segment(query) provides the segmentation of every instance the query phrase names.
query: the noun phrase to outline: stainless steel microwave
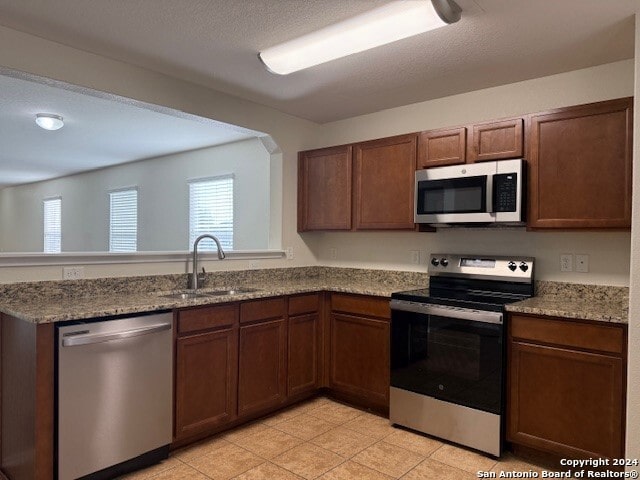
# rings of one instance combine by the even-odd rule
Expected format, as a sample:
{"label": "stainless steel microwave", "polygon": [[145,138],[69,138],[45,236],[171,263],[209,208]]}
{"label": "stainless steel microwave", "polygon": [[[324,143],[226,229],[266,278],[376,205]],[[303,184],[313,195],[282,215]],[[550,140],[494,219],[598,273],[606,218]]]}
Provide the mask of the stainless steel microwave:
{"label": "stainless steel microwave", "polygon": [[523,187],[523,159],[516,159],[423,169],[416,172],[415,199],[415,223],[429,224],[446,226],[467,224],[473,226],[502,224],[511,225],[522,225],[524,220]]}

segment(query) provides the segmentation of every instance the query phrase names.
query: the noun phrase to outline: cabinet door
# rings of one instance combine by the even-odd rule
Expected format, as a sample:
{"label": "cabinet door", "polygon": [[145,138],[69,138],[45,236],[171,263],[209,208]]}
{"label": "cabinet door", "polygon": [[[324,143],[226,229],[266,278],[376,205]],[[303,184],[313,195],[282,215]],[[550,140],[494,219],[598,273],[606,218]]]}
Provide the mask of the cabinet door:
{"label": "cabinet door", "polygon": [[237,366],[237,355],[238,331],[236,327],[224,330],[177,339],[176,360],[176,396],[175,435],[178,440],[228,422],[236,418]]}
{"label": "cabinet door", "polygon": [[543,450],[570,458],[599,457],[620,458],[623,454],[623,362],[621,358],[594,353],[511,341],[510,347],[507,439],[518,444]]}
{"label": "cabinet door", "polygon": [[523,118],[512,119],[475,125],[470,130],[470,136],[467,160],[470,163],[482,161],[518,158],[523,157]]}
{"label": "cabinet door", "polygon": [[288,342],[288,376],[287,389],[288,395],[294,395],[316,390],[319,386],[320,331],[320,319],[317,313],[289,317]]}
{"label": "cabinet door", "polygon": [[627,98],[587,105],[559,109],[549,112],[532,115],[530,121],[530,187],[529,191],[530,205],[528,226],[535,228],[629,228],[631,219],[632,137],[632,98]]}
{"label": "cabinet door", "polygon": [[466,127],[453,129],[443,129],[421,132],[419,137],[418,146],[418,163],[421,168],[427,168],[431,167],[462,164],[466,162]]}
{"label": "cabinet door", "polygon": [[321,230],[350,230],[352,226],[352,146],[340,146],[299,153],[298,166],[298,231]]}
{"label": "cabinet door", "polygon": [[417,151],[417,133],[356,144],[354,148],[355,164],[355,229],[414,229],[414,189]]}
{"label": "cabinet door", "polygon": [[375,405],[388,408],[390,382],[389,359],[389,321],[373,319],[351,315],[332,313],[331,318],[330,388],[348,395],[363,403],[370,403]]}
{"label": "cabinet door", "polygon": [[248,325],[240,326],[239,358],[238,415],[250,414],[282,403],[286,398],[286,325],[284,318]]}

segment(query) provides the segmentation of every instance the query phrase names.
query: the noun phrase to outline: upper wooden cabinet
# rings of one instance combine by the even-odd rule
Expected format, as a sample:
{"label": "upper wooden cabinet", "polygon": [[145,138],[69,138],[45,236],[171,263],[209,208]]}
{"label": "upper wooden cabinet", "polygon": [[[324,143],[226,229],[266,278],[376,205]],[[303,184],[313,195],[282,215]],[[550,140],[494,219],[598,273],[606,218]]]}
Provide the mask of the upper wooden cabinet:
{"label": "upper wooden cabinet", "polygon": [[632,97],[554,110],[530,115],[529,152],[530,176],[528,226],[534,228],[629,228],[631,218],[632,134]]}
{"label": "upper wooden cabinet", "polygon": [[329,230],[415,229],[413,207],[418,134],[409,134],[343,146],[300,152],[298,164],[298,231]]}
{"label": "upper wooden cabinet", "polygon": [[298,231],[325,230],[350,230],[352,226],[351,214],[352,182],[352,146],[341,146],[303,152],[299,152],[298,165]]}
{"label": "upper wooden cabinet", "polygon": [[485,161],[518,158],[522,158],[524,153],[523,143],[524,135],[523,118],[515,118],[493,122],[489,122],[475,125],[469,129],[469,138],[467,156],[467,163]]}
{"label": "upper wooden cabinet", "polygon": [[418,163],[420,168],[425,168],[441,166],[454,165],[466,163],[466,151],[467,129],[463,127],[461,128],[432,130],[421,132],[418,145]]}
{"label": "upper wooden cabinet", "polygon": [[414,229],[414,190],[417,148],[417,134],[409,134],[361,143],[354,145],[355,171],[355,230],[369,229]]}

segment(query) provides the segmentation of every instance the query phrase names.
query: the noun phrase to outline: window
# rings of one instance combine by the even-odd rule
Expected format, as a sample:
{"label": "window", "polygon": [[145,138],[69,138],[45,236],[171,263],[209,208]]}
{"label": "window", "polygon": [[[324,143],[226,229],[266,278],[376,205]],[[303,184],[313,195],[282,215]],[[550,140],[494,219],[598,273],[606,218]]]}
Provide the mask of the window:
{"label": "window", "polygon": [[[189,249],[192,250],[194,241],[198,236],[206,233],[216,236],[224,249],[233,250],[233,196],[234,180],[232,175],[211,178],[193,181],[189,182]],[[204,251],[215,251],[216,247],[213,241],[206,239],[198,247]]]}
{"label": "window", "polygon": [[44,253],[61,253],[61,197],[57,197],[55,198],[46,199],[43,201],[44,211],[44,245],[43,249]]}
{"label": "window", "polygon": [[138,193],[136,188],[121,190],[109,192],[110,199],[109,248],[109,252],[133,252],[137,251],[137,213],[138,208],[137,201]]}

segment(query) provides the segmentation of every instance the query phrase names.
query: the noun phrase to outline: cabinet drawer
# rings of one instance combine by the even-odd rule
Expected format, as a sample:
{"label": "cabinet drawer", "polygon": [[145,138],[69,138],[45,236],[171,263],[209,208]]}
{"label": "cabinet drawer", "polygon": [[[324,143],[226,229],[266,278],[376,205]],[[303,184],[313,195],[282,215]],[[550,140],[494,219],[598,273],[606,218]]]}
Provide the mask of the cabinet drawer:
{"label": "cabinet drawer", "polygon": [[390,318],[390,307],[388,299],[359,295],[333,294],[331,298],[331,307],[333,311],[337,311],[384,318]]}
{"label": "cabinet drawer", "polygon": [[238,305],[228,305],[182,310],[178,312],[178,333],[180,334],[232,325],[238,322]]}
{"label": "cabinet drawer", "polygon": [[244,302],[240,305],[240,322],[242,323],[266,319],[282,317],[284,316],[286,311],[285,306],[285,299],[281,297],[271,299],[250,301]]}
{"label": "cabinet drawer", "polygon": [[289,298],[288,315],[297,315],[307,313],[317,312],[319,308],[320,301],[318,292],[313,294],[305,295],[293,296]]}
{"label": "cabinet drawer", "polygon": [[625,336],[623,328],[619,326],[599,325],[575,322],[559,319],[518,315],[512,315],[510,330],[512,338],[592,350],[618,354],[624,354]]}

